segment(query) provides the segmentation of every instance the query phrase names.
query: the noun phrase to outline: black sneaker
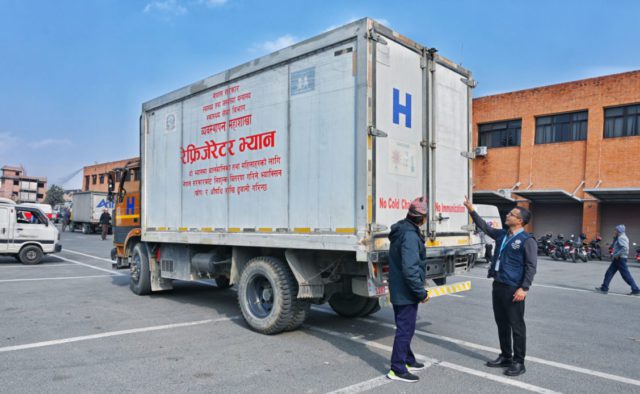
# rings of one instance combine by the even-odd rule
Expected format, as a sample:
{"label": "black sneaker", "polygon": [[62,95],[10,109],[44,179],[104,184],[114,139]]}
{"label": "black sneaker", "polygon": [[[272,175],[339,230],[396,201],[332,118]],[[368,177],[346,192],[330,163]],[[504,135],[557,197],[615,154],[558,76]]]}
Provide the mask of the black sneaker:
{"label": "black sneaker", "polygon": [[633,291],[630,293],[628,293],[628,295],[635,296],[640,296],[640,291]]}
{"label": "black sneaker", "polygon": [[426,368],[426,365],[417,361],[410,365],[408,363],[406,366],[409,371],[409,372],[413,372],[422,370]]}
{"label": "black sneaker", "polygon": [[595,291],[600,293],[603,294],[608,294],[608,291],[607,290],[603,290],[602,287],[597,287],[596,286]]}
{"label": "black sneaker", "polygon": [[395,380],[400,381],[411,383],[415,383],[419,381],[419,377],[409,372],[403,373],[404,374],[397,373],[392,370],[390,370],[386,377],[391,380]]}

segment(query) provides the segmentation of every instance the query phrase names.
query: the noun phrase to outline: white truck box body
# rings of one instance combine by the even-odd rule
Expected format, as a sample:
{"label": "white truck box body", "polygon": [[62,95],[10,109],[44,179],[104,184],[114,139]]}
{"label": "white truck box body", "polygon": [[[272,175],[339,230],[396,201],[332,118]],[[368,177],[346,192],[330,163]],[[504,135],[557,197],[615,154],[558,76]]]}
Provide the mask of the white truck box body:
{"label": "white truck box body", "polygon": [[446,253],[445,249],[470,248],[469,219],[461,203],[465,194],[470,195],[471,165],[466,155],[470,149],[471,73],[370,19],[363,19],[200,81],[145,103],[141,117],[142,195],[142,241],[156,242],[354,251],[359,261],[366,261],[369,252],[389,249],[387,235],[391,225],[404,217],[410,201],[421,194],[429,198],[430,212],[426,232],[431,256]]}
{"label": "white truck box body", "polygon": [[73,215],[72,220],[77,223],[98,223],[104,208],[110,210],[113,208],[113,203],[107,200],[107,193],[99,192],[81,192],[79,193],[75,193],[72,198],[73,203],[72,214]]}

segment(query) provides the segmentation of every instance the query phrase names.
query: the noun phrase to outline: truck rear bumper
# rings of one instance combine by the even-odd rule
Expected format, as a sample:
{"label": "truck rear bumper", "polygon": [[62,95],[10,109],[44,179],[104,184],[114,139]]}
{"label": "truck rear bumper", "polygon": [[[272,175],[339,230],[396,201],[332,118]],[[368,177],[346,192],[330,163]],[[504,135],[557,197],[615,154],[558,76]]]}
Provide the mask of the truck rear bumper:
{"label": "truck rear bumper", "polygon": [[55,245],[54,249],[54,253],[58,253],[62,251],[62,245],[59,243]]}

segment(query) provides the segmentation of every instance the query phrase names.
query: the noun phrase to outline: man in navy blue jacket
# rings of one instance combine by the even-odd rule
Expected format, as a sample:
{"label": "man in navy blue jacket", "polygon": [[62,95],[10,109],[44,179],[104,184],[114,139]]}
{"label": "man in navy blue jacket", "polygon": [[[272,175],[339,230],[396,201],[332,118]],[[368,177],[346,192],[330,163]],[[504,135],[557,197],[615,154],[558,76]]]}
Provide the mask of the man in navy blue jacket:
{"label": "man in navy blue jacket", "polygon": [[[531,220],[531,214],[527,209],[517,206],[508,213],[505,222],[508,231],[503,229],[495,229],[488,225],[475,211],[471,203],[466,196],[464,204],[477,227],[487,235],[495,240],[495,251],[490,266],[488,276],[494,278],[492,296],[494,315],[498,328],[501,351],[500,355],[496,360],[485,363],[490,367],[509,367],[504,373],[509,376],[517,376],[523,374],[526,370],[524,364],[526,348],[526,327],[524,319],[525,299],[534,278],[537,266],[537,243],[530,235],[524,231],[524,226]],[[512,351],[512,336],[514,346]]]}
{"label": "man in navy blue jacket", "polygon": [[391,242],[389,253],[389,285],[390,297],[393,307],[396,326],[396,330],[391,359],[391,369],[387,375],[388,379],[410,382],[417,382],[419,378],[411,373],[424,368],[425,365],[417,361],[410,347],[416,324],[418,304],[427,302],[429,298],[428,293],[424,287],[426,275],[426,257],[425,238],[419,228],[426,222],[427,208],[426,199],[420,196],[411,203],[406,218],[393,225],[389,237]]}

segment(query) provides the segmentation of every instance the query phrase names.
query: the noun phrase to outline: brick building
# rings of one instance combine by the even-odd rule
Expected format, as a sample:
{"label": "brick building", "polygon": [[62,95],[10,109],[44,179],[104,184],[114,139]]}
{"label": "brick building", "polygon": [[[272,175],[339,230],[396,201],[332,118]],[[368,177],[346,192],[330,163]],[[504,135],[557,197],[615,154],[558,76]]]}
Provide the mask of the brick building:
{"label": "brick building", "polygon": [[43,202],[46,194],[47,186],[47,177],[28,176],[22,166],[13,166],[5,165],[0,169],[2,173],[0,177],[0,197],[11,199],[18,202]]}
{"label": "brick building", "polygon": [[[91,191],[108,192],[108,173],[115,168],[121,168],[134,163],[139,163],[139,157],[110,162],[91,165],[83,168],[83,180],[82,191]],[[138,188],[139,186],[140,174],[139,169],[130,171],[128,175],[133,183],[128,187]],[[117,174],[116,182],[120,180],[120,174]]]}
{"label": "brick building", "polygon": [[590,238],[598,234],[610,243],[615,224],[625,223],[631,241],[640,243],[640,71],[630,72],[478,98],[473,101],[474,142],[476,146],[488,146],[487,155],[474,160],[474,201],[497,205],[503,213],[517,204],[530,207],[534,218],[528,230],[538,234],[550,233],[567,235],[583,232]]}

